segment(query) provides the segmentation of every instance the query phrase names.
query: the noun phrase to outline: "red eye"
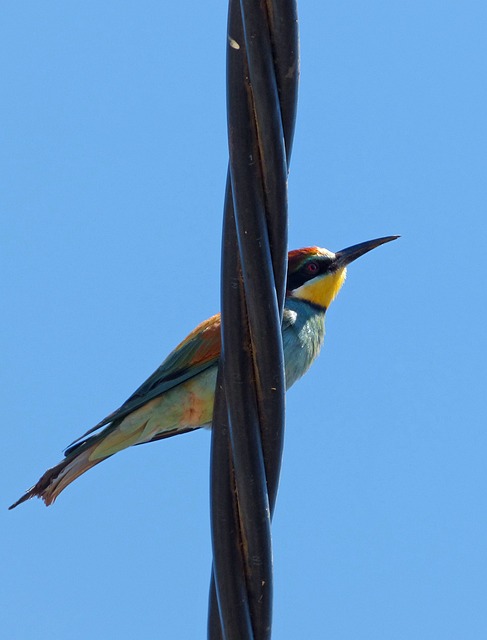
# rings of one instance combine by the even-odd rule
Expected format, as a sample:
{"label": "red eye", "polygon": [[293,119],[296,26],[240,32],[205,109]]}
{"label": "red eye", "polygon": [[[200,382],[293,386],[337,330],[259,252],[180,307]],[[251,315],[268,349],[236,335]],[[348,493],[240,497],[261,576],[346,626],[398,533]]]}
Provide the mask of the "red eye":
{"label": "red eye", "polygon": [[317,262],[312,261],[306,264],[306,271],[309,275],[313,275],[317,274],[319,270],[319,266]]}

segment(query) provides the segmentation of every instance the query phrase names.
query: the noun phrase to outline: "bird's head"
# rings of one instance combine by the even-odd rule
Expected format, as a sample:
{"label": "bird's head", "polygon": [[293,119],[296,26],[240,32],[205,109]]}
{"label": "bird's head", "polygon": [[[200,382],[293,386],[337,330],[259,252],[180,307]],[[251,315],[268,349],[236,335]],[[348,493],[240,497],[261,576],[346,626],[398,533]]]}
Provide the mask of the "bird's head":
{"label": "bird's head", "polygon": [[355,245],[334,253],[326,249],[317,247],[309,247],[289,252],[288,261],[287,296],[303,300],[323,309],[327,309],[338,293],[346,278],[347,265],[369,251],[383,244],[398,238],[400,236],[389,236],[368,241]]}

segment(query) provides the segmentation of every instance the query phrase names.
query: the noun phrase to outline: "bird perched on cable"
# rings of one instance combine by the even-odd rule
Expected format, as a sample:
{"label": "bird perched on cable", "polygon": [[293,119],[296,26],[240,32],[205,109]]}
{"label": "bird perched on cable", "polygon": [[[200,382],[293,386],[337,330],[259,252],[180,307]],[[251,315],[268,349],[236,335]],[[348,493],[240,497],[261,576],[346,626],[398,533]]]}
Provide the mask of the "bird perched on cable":
{"label": "bird perched on cable", "polygon": [[[10,509],[35,496],[42,498],[49,506],[67,486],[83,473],[114,454],[130,446],[155,441],[202,427],[211,425],[217,372],[221,346],[220,315],[217,314],[199,325],[175,349],[160,366],[122,405],[69,446],[62,461],[47,471]],[[293,385],[308,369],[321,350],[325,334],[324,323],[325,313],[345,282],[347,265],[367,252],[398,237],[389,236],[358,244],[335,253],[319,247],[305,248],[289,252],[286,297],[282,326],[286,387]]]}

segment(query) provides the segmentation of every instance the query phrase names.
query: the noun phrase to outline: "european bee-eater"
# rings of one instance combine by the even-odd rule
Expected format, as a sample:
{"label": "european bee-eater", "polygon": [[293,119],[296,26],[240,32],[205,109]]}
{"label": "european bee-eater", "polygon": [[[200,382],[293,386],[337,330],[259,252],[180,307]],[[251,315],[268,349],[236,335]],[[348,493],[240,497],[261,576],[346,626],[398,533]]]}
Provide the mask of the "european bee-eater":
{"label": "european bee-eater", "polygon": [[[217,314],[199,325],[175,349],[160,366],[121,406],[66,448],[64,460],[45,472],[38,482],[13,504],[10,509],[35,496],[42,498],[49,506],[65,488],[84,472],[116,453],[130,446],[155,441],[202,427],[211,425],[218,363],[221,348],[220,315]],[[326,311],[345,281],[347,265],[367,252],[398,237],[389,236],[358,244],[335,253],[319,247],[305,248],[289,252],[286,297],[282,328],[286,384],[287,389],[306,372],[321,350],[325,334],[324,321]]]}

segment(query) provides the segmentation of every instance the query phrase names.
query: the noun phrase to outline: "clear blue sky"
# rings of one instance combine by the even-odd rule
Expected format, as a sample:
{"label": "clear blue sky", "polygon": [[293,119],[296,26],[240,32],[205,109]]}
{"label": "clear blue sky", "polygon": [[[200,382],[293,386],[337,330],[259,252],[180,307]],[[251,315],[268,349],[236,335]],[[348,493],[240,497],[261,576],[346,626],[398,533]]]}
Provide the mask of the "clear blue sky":
{"label": "clear blue sky", "polygon": [[[4,2],[0,12],[0,53],[2,86],[0,148],[2,408],[0,628],[11,640],[158,639],[186,640],[205,637],[211,555],[208,507],[209,433],[201,432],[121,453],[83,476],[49,510],[35,500],[10,513],[5,508],[62,456],[62,448],[122,402],[196,323],[218,310],[221,215],[227,159],[224,70],[226,3],[94,2]],[[487,196],[486,119],[487,6],[485,1],[335,2],[300,2],[302,68],[298,118],[290,178],[290,248],[316,244],[335,250],[377,236],[400,233],[403,239],[367,255],[351,267],[346,285],[328,315],[325,350],[307,377],[288,394],[287,430],[281,485],[274,525],[275,585],[274,637],[344,640],[476,640],[487,636],[487,598],[485,257]]]}

